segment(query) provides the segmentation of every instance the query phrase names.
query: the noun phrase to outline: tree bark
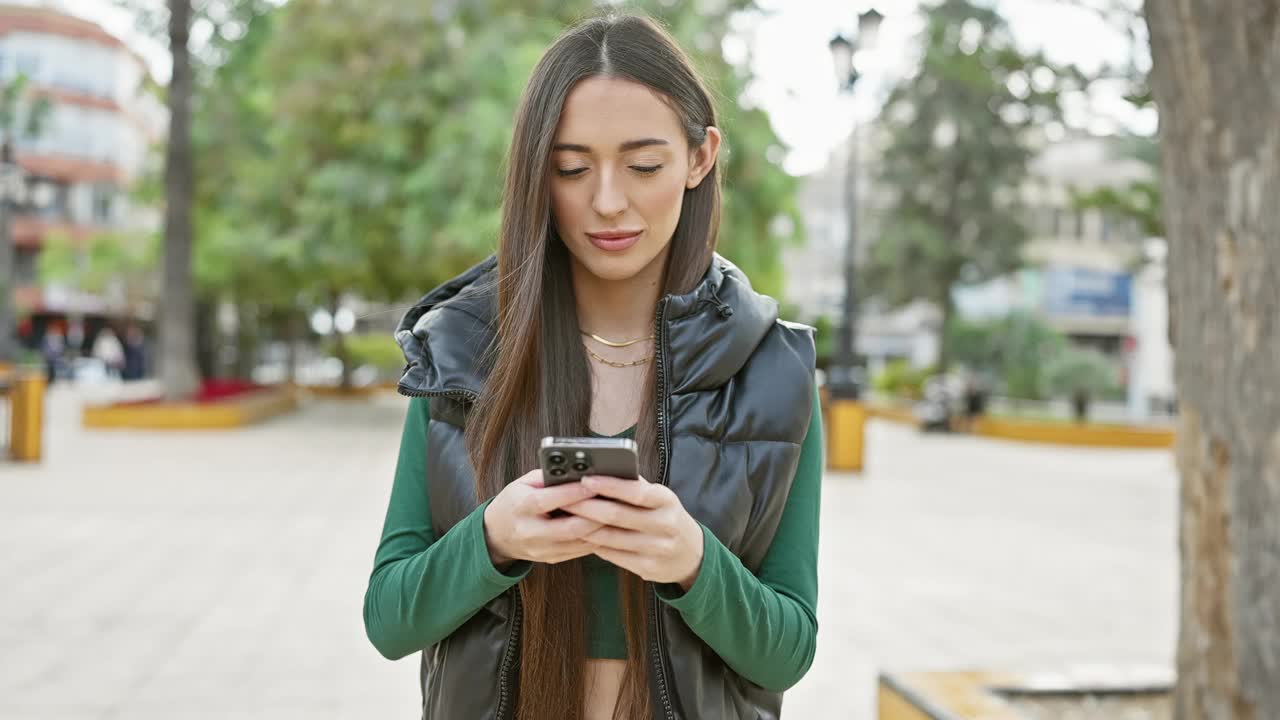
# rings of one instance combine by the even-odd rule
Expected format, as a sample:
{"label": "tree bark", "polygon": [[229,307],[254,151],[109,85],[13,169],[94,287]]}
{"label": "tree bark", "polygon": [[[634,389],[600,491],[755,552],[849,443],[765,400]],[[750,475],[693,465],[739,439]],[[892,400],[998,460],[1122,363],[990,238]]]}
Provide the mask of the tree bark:
{"label": "tree bark", "polygon": [[259,318],[256,307],[239,298],[235,303],[237,318],[236,355],[235,376],[241,380],[252,380],[253,371],[257,363],[259,324]]}
{"label": "tree bark", "polygon": [[300,340],[301,317],[299,309],[291,307],[285,310],[284,325],[284,333],[287,346],[286,371],[286,382],[291,385],[296,384],[297,380],[298,358],[299,354],[298,347]]}
{"label": "tree bark", "polygon": [[195,306],[195,350],[197,371],[201,377],[210,378],[219,377],[218,348],[222,346],[217,319],[217,300],[206,299],[197,299]]}
{"label": "tree bark", "polygon": [[955,306],[951,290],[959,282],[958,274],[952,280],[944,285],[944,289],[937,300],[940,312],[940,326],[938,331],[939,349],[936,365],[938,373],[945,374],[950,368],[952,349],[949,345],[948,338],[948,330],[952,324],[955,316]]}
{"label": "tree bark", "polygon": [[[0,363],[13,362],[17,354],[16,319],[16,252],[11,233],[12,205],[0,188]],[[7,136],[0,147],[0,168],[14,161],[12,144]]]}
{"label": "tree bark", "polygon": [[1280,717],[1280,211],[1280,0],[1146,0],[1145,11],[1152,43],[1154,93],[1160,110],[1164,204],[1169,245],[1168,270],[1180,413],[1177,453],[1181,478],[1181,614],[1177,662],[1176,717],[1182,720],[1266,720]]}
{"label": "tree bark", "polygon": [[180,400],[190,396],[198,389],[199,379],[195,364],[195,313],[191,265],[192,245],[191,207],[193,190],[193,164],[190,143],[190,105],[192,90],[192,76],[188,41],[191,19],[191,0],[170,0],[169,38],[172,61],[172,77],[168,91],[169,130],[166,150],[165,181],[164,255],[161,303],[159,307],[160,375],[166,399]]}
{"label": "tree bark", "polygon": [[336,320],[337,314],[340,307],[339,294],[335,291],[332,295],[330,313],[334,320],[332,324],[332,332],[334,339],[334,350],[335,354],[341,362],[340,386],[342,390],[349,390],[352,385],[352,363],[346,343],[345,333],[338,330]]}

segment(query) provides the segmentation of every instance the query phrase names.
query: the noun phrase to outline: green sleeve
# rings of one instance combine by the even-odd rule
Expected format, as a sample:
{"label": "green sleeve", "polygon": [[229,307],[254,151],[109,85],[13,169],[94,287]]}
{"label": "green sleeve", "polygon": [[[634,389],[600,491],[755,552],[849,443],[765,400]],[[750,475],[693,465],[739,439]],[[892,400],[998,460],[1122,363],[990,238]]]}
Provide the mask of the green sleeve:
{"label": "green sleeve", "polygon": [[689,627],[739,675],[767,689],[781,692],[795,685],[811,667],[816,651],[817,618],[816,608],[818,584],[817,575],[820,498],[823,464],[821,409],[815,395],[810,425],[804,440],[795,476],[779,525],[756,576],[704,526],[704,558],[697,577],[686,594],[676,584],[657,587],[660,598],[679,611]]}
{"label": "green sleeve", "polygon": [[494,567],[488,553],[483,524],[484,503],[438,539],[433,537],[426,478],[426,444],[429,419],[427,399],[413,398],[409,404],[387,513],[364,600],[363,616],[367,636],[378,651],[389,659],[399,659],[439,642],[470,618],[478,609],[520,581],[529,570],[529,563],[515,563],[506,574]]}

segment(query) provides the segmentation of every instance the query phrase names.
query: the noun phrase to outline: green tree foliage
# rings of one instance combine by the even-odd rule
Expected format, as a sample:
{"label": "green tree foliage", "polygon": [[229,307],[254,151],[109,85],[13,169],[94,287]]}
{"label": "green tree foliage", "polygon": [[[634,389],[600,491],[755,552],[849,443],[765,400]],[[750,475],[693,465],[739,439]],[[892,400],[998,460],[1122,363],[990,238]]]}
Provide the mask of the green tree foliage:
{"label": "green tree foliage", "polygon": [[[865,272],[865,287],[894,304],[917,298],[929,299],[943,309],[944,323],[953,315],[952,289],[962,282],[977,282],[1007,273],[1020,265],[1022,247],[1028,234],[1018,195],[1032,152],[1028,139],[1033,129],[1059,116],[1058,96],[1065,87],[1084,82],[1075,71],[1054,67],[1042,55],[1020,52],[1003,18],[994,10],[966,0],[944,0],[928,8],[918,70],[895,86],[881,116],[889,137],[880,183],[896,195],[878,223],[882,230],[873,243]],[[945,368],[950,348],[944,342],[942,364]]]}
{"label": "green tree foliage", "polygon": [[[199,171],[195,191],[195,275],[202,298],[250,302],[269,309],[330,306],[343,292],[390,303],[407,301],[493,251],[500,223],[501,188],[515,107],[532,68],[544,50],[568,24],[599,9],[589,0],[562,2],[530,0],[477,3],[370,3],[359,0],[295,0],[283,5],[257,0],[196,0],[197,20],[213,27],[211,42],[192,50],[197,61],[192,141]],[[652,1],[624,5],[655,16],[670,28],[704,74],[716,98],[726,142],[720,157],[725,196],[720,249],[748,272],[763,291],[781,294],[781,245],[792,237],[778,228],[800,227],[794,197],[796,181],[779,168],[782,147],[762,110],[743,107],[738,100],[751,77],[744,68],[726,62],[720,49],[732,15],[752,6],[740,0],[698,7]],[[130,0],[143,23],[161,28],[163,16],[145,12],[143,0]]]}
{"label": "green tree foliage", "polygon": [[946,327],[944,341],[951,349],[953,360],[981,373],[996,377],[1005,394],[1015,398],[1036,400],[1047,399],[1051,389],[1047,380],[1046,369],[1052,359],[1065,351],[1069,346],[1067,339],[1035,316],[1027,313],[1015,313],[995,320],[976,321],[952,320]]}
{"label": "green tree foliage", "polygon": [[[1145,237],[1165,237],[1161,196],[1158,138],[1132,134],[1119,135],[1118,155],[1143,160],[1152,170],[1152,179],[1134,181],[1129,184],[1103,188],[1077,196],[1074,203],[1080,208],[1096,208],[1117,217],[1134,220]],[[1156,108],[1150,82],[1149,47],[1141,3],[1134,0],[1076,0],[1081,5],[1097,13],[1112,26],[1125,35],[1129,50],[1127,59],[1123,64],[1103,66],[1090,83],[1121,83],[1125,100],[1137,108]]]}
{"label": "green tree foliage", "polygon": [[937,368],[916,368],[907,360],[896,360],[886,364],[873,380],[873,388],[880,393],[896,397],[918,400],[923,396],[923,390],[926,381],[937,372]]}
{"label": "green tree foliage", "polygon": [[[393,302],[445,279],[493,249],[499,225],[502,176],[515,105],[536,59],[567,23],[592,11],[591,3],[490,3],[482,7],[465,4],[449,10],[418,3],[295,0],[281,9],[277,25],[288,30],[273,34],[258,63],[269,101],[266,165],[256,174],[262,197],[287,206],[273,231],[296,245],[292,253],[307,280]],[[780,291],[779,239],[769,233],[776,216],[798,217],[793,203],[794,181],[769,159],[768,149],[779,144],[763,112],[741,108],[737,100],[749,77],[724,61],[719,47],[731,12],[746,4],[726,4],[718,14],[696,14],[688,7],[639,2],[639,8],[660,17],[689,48],[719,98],[727,139],[724,166],[726,194],[722,249],[769,291]]]}
{"label": "green tree foliage", "polygon": [[1071,346],[1055,354],[1046,365],[1044,377],[1048,393],[1055,396],[1073,396],[1079,394],[1095,397],[1103,395],[1113,390],[1117,386],[1116,365],[1104,355],[1095,350]]}
{"label": "green tree foliage", "polygon": [[1095,208],[1113,217],[1131,220],[1136,223],[1143,237],[1164,237],[1162,194],[1159,177],[1158,139],[1151,137],[1129,135],[1120,137],[1116,143],[1119,156],[1138,159],[1151,168],[1151,178],[1133,181],[1126,185],[1104,187],[1074,196],[1074,204],[1080,208]]}
{"label": "green tree foliage", "polygon": [[71,285],[87,292],[98,294],[120,291],[128,301],[143,302],[153,298],[155,291],[154,271],[159,259],[159,237],[155,234],[140,237],[122,233],[101,233],[81,241],[62,233],[55,233],[46,239],[37,260],[37,273],[41,281]]}

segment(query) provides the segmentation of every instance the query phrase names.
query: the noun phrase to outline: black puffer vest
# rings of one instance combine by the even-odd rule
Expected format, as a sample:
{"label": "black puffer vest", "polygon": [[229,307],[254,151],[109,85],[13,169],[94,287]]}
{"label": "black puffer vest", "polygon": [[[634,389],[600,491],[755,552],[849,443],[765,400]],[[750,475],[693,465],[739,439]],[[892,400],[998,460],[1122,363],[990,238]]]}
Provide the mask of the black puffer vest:
{"label": "black puffer vest", "polygon": [[[752,290],[744,274],[717,254],[699,286],[688,294],[664,296],[657,309],[658,445],[659,483],[668,484],[688,510],[755,573],[772,541],[793,480],[812,409],[815,352],[812,329],[777,320],[777,302]],[[397,389],[404,395],[431,398],[427,468],[433,529],[438,538],[478,506],[472,466],[464,444],[463,425],[466,408],[478,398],[486,374],[478,359],[494,338],[496,260],[492,257],[426,295],[403,319],[395,335],[409,362]],[[515,713],[522,611],[518,590],[514,588],[490,602],[444,640],[422,652],[421,677],[424,720],[509,720]],[[663,720],[771,720],[780,716],[782,697],[737,675],[685,625],[678,611],[667,606],[651,591],[648,605],[651,691],[656,718]]]}

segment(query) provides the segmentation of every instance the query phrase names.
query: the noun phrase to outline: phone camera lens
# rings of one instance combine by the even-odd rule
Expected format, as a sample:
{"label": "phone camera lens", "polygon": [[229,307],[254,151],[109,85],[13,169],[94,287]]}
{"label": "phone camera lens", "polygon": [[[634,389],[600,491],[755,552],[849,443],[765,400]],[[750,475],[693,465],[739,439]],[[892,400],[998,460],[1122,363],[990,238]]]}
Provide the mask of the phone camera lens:
{"label": "phone camera lens", "polygon": [[565,475],[566,471],[562,468],[557,467],[550,470],[550,474],[555,477],[560,477]]}
{"label": "phone camera lens", "polygon": [[586,472],[589,468],[588,464],[584,462],[575,462],[572,466],[573,470],[580,472]]}
{"label": "phone camera lens", "polygon": [[565,463],[566,459],[563,454],[557,452],[549,455],[550,462],[556,465],[561,465]]}

